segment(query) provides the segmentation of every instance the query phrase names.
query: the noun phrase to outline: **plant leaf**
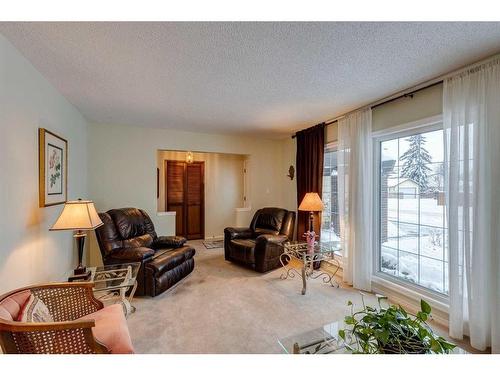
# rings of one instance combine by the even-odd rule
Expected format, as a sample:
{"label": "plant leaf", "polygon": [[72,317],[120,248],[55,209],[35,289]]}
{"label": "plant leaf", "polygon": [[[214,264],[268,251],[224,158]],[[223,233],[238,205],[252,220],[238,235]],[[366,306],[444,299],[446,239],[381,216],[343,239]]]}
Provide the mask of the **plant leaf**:
{"label": "plant leaf", "polygon": [[421,301],[421,311],[427,314],[430,314],[431,312],[431,307],[426,301],[422,300]]}

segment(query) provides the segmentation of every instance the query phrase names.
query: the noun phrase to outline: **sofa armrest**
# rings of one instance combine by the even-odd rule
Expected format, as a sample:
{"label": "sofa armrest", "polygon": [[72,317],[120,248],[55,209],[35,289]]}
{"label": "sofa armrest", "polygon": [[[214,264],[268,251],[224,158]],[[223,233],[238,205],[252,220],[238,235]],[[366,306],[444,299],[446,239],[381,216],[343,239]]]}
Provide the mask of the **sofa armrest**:
{"label": "sofa armrest", "polygon": [[288,241],[288,236],[284,235],[261,234],[263,235],[259,235],[256,239],[256,244],[265,244],[269,243],[280,244],[280,245],[287,241]]}
{"label": "sofa armrest", "polygon": [[266,272],[272,269],[276,268],[276,264],[279,264],[279,259],[284,250],[283,244],[289,240],[287,235],[278,235],[264,234],[257,237],[254,253],[255,261],[255,270],[259,272]]}
{"label": "sofa armrest", "polygon": [[230,240],[235,239],[247,239],[252,238],[254,234],[252,230],[250,228],[236,227],[228,227],[224,229],[225,238]]}
{"label": "sofa armrest", "polygon": [[153,256],[156,253],[153,249],[145,247],[137,247],[135,248],[120,248],[113,251],[107,258],[108,259],[123,261],[140,262]]}
{"label": "sofa armrest", "polygon": [[181,247],[185,244],[187,240],[185,237],[177,236],[159,236],[153,243],[153,248],[156,249],[177,248]]}

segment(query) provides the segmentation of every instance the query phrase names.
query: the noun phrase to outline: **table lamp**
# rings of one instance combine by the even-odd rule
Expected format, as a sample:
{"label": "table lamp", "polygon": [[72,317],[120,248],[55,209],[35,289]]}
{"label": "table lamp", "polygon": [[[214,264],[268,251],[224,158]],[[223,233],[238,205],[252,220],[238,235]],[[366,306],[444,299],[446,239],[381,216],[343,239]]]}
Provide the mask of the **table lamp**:
{"label": "table lamp", "polygon": [[86,278],[90,275],[85,266],[82,263],[83,251],[85,238],[87,234],[86,231],[95,229],[103,224],[97,213],[92,201],[79,199],[75,201],[67,201],[60,215],[54,224],[49,230],[51,231],[62,230],[73,230],[77,244],[79,263],[77,267],[74,271],[74,276],[82,276],[78,278]]}
{"label": "table lamp", "polygon": [[308,192],[310,193],[306,193],[302,201],[299,206],[298,211],[309,211],[309,227],[308,231],[304,234],[307,240],[308,247],[307,249],[310,254],[314,251],[314,243],[316,235],[314,231],[314,212],[322,212],[324,207],[321,199],[317,193],[313,192]]}

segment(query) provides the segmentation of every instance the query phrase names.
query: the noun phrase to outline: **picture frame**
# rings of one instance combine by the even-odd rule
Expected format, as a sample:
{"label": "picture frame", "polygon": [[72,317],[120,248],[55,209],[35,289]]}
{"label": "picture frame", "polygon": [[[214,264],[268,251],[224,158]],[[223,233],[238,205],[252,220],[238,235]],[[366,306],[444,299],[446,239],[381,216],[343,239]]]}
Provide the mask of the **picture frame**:
{"label": "picture frame", "polygon": [[68,144],[67,140],[44,128],[39,128],[38,136],[39,144],[39,207],[46,207],[65,203],[67,200],[67,185],[68,163]]}

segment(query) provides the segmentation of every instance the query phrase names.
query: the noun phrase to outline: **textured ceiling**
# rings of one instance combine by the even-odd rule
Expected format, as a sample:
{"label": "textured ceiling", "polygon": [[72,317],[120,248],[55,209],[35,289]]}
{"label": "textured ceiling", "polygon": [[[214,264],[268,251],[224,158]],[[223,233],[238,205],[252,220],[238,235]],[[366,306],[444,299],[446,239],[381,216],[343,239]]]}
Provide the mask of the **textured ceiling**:
{"label": "textured ceiling", "polygon": [[278,137],[306,127],[500,51],[500,23],[230,23],[91,23],[0,23],[0,30],[66,98],[70,101],[92,122],[136,125],[220,133],[232,132]]}

